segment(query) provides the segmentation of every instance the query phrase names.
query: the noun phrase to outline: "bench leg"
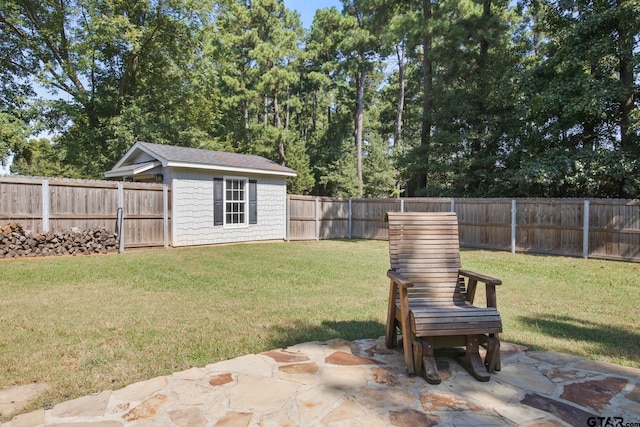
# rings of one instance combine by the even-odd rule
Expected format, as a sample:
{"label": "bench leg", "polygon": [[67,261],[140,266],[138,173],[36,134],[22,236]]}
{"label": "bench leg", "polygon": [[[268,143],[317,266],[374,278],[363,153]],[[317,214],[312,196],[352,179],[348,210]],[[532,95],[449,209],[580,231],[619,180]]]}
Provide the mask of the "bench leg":
{"label": "bench leg", "polygon": [[398,346],[397,330],[398,326],[397,322],[394,317],[389,324],[387,322],[386,331],[386,348],[390,349]]}
{"label": "bench leg", "polygon": [[401,304],[400,308],[399,319],[402,335],[402,344],[405,362],[407,367],[407,373],[410,375],[415,375],[416,371],[415,372],[413,353],[413,343],[416,339],[415,334],[414,336],[411,320],[412,316],[409,310],[408,301],[407,289],[401,286],[400,291],[400,296]]}
{"label": "bench leg", "polygon": [[397,340],[397,332],[398,322],[396,318],[396,302],[397,286],[395,282],[391,281],[390,286],[388,304],[387,320],[386,329],[386,348],[393,348],[398,345]]}
{"label": "bench leg", "polygon": [[420,372],[429,384],[436,385],[441,384],[441,379],[438,373],[436,361],[434,355],[434,342],[433,338],[423,338],[416,341],[416,349],[415,353],[416,369],[420,366]]}
{"label": "bench leg", "polygon": [[486,382],[490,380],[490,376],[479,354],[480,339],[480,335],[469,335],[466,339],[466,351],[464,356],[457,358],[458,362],[476,379],[481,382]]}
{"label": "bench leg", "polygon": [[421,373],[423,368],[423,363],[424,349],[422,341],[418,338],[413,345],[413,358],[414,366],[416,373]]}
{"label": "bench leg", "polygon": [[499,372],[501,369],[501,361],[500,346],[500,342],[498,334],[490,334],[490,336],[494,335],[493,336],[494,339],[497,344],[496,347],[496,351],[494,367],[494,371]]}
{"label": "bench leg", "polygon": [[489,336],[483,335],[481,336],[483,344],[487,351],[484,364],[488,372],[493,372],[500,371],[500,342],[498,338],[495,334],[490,334]]}

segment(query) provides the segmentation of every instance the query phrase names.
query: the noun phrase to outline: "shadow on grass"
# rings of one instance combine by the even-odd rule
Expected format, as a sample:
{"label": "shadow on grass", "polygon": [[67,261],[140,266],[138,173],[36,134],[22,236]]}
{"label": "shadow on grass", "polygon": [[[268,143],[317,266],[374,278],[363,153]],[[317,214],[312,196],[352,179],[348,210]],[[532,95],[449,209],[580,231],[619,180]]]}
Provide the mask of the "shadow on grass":
{"label": "shadow on grass", "polygon": [[303,320],[298,319],[283,326],[276,326],[271,329],[268,341],[270,348],[283,348],[297,344],[314,341],[326,341],[331,339],[340,338],[351,341],[359,339],[378,338],[385,334],[385,325],[377,321],[324,321],[319,325],[312,325]]}
{"label": "shadow on grass", "polygon": [[629,328],[623,328],[594,322],[567,316],[542,315],[534,317],[520,316],[517,319],[524,328],[555,338],[595,344],[599,349],[600,353],[611,357],[628,360],[634,366],[640,366],[640,334]]}

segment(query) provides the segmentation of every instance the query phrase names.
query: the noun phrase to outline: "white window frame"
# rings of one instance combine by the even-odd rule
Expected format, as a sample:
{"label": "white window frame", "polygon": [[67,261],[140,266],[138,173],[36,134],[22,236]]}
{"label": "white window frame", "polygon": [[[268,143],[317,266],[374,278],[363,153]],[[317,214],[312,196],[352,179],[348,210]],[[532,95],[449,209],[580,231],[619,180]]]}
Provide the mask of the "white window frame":
{"label": "white window frame", "polygon": [[[223,176],[223,228],[245,228],[249,226],[249,180],[247,177],[231,176]],[[227,221],[228,212],[227,207],[227,202],[232,203],[242,203],[244,206],[244,222],[240,223],[231,223]],[[240,202],[232,200],[227,200],[227,181],[242,181],[244,201]]]}

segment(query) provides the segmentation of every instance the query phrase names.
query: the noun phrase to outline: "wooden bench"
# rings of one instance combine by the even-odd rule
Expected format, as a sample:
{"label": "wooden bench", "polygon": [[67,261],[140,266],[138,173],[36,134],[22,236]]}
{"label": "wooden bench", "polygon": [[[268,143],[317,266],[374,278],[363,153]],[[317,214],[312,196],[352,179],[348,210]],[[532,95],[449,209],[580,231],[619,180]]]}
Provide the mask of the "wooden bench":
{"label": "wooden bench", "polygon": [[[386,343],[389,348],[397,346],[397,331],[401,332],[405,361],[408,374],[422,374],[429,383],[438,385],[441,381],[436,367],[435,350],[443,348],[464,348],[464,353],[457,359],[478,381],[489,381],[489,372],[500,371],[499,341],[498,334],[502,332],[502,322],[497,310],[496,287],[502,282],[498,279],[461,269],[457,217],[455,213],[404,213],[390,212],[386,214],[389,230],[389,242],[391,267],[387,274],[390,280]],[[478,281],[486,285],[486,307],[473,306]],[[486,358],[482,360],[479,352],[480,346],[486,349]]]}

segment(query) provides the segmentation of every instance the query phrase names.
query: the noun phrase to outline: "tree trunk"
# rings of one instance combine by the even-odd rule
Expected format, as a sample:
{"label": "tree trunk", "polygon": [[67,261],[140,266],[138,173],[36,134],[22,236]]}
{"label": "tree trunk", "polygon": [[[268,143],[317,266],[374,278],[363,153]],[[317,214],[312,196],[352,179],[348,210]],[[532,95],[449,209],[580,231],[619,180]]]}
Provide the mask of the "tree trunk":
{"label": "tree trunk", "polygon": [[[583,128],[582,139],[582,147],[584,150],[595,151],[599,142],[596,127],[596,119],[593,118],[593,116],[588,116],[582,124]],[[602,78],[599,72],[596,59],[592,58],[590,61],[590,73],[594,78],[598,79]]]}
{"label": "tree trunk", "polygon": [[404,42],[399,45],[396,45],[396,51],[398,62],[398,76],[399,82],[398,97],[396,115],[396,120],[394,132],[394,147],[398,147],[401,143],[402,138],[403,120],[403,116],[405,97],[405,52],[406,54]]}
{"label": "tree trunk", "polygon": [[286,94],[285,116],[285,129],[287,130],[289,129],[290,121],[290,89],[289,85],[287,85]]}
{"label": "tree trunk", "polygon": [[[423,113],[422,118],[420,150],[423,158],[424,169],[418,171],[416,186],[416,192],[419,193],[427,189],[428,181],[428,168],[430,151],[432,120],[432,107],[433,101],[432,96],[433,81],[432,58],[432,37],[430,31],[425,29],[422,42],[423,44],[423,56],[422,60],[423,74]],[[431,4],[431,0],[423,0],[423,19],[426,25],[431,19],[432,15]]]}
{"label": "tree trunk", "polygon": [[484,144],[482,135],[486,135],[487,128],[484,114],[488,108],[488,98],[487,76],[488,70],[487,70],[489,47],[489,41],[486,34],[490,31],[491,21],[491,0],[483,0],[483,9],[482,22],[485,27],[480,29],[481,33],[479,45],[479,52],[476,73],[478,93],[476,106],[478,114],[474,126],[477,127],[477,136],[472,142],[473,156],[477,159],[481,157]]}
{"label": "tree trunk", "polygon": [[274,92],[273,102],[274,114],[274,123],[276,127],[276,128],[280,129],[282,126],[280,115],[278,99],[277,94],[278,93]]}
{"label": "tree trunk", "polygon": [[[244,139],[244,144],[247,150],[250,148],[252,142],[250,136],[249,127],[250,129],[249,108],[248,101],[245,99],[242,104],[244,124],[245,131],[243,135]],[[237,142],[240,143],[240,141]]]}
{"label": "tree trunk", "polygon": [[264,104],[263,119],[263,123],[265,127],[268,125],[268,98],[266,94],[264,96]]}
{"label": "tree trunk", "polygon": [[621,116],[620,121],[621,147],[625,148],[630,146],[632,142],[632,137],[633,133],[630,132],[630,115],[633,108],[635,95],[633,88],[634,87],[633,82],[634,82],[631,56],[620,57],[620,70],[621,82],[625,90],[625,96],[621,103]]}
{"label": "tree trunk", "polygon": [[[286,161],[285,157],[284,136],[282,132],[278,132],[278,151],[280,159],[280,164],[285,167],[285,161]],[[275,125],[277,129],[281,129],[282,125],[280,116],[278,100],[277,93],[274,93],[273,103],[274,109]]]}
{"label": "tree trunk", "polygon": [[284,136],[280,133],[278,133],[278,151],[280,159],[280,165],[285,166],[286,164],[285,150],[284,141],[283,142]]}
{"label": "tree trunk", "polygon": [[244,122],[244,126],[245,130],[248,130],[249,128],[249,110],[247,100],[243,101],[243,110]]}
{"label": "tree trunk", "polygon": [[[634,83],[633,58],[634,35],[625,30],[625,22],[619,22],[618,27],[619,37],[618,46],[620,82],[624,90],[624,96],[621,101],[620,108],[621,115],[620,120],[620,142],[621,148],[627,148],[631,146],[633,138],[633,134],[630,130],[630,115],[635,103]],[[618,7],[620,8],[623,0],[618,0]],[[620,18],[621,21],[626,18]]]}
{"label": "tree trunk", "polygon": [[315,134],[317,127],[317,113],[318,101],[317,103],[318,94],[317,96],[318,91],[314,89],[313,93],[313,97],[312,112],[311,116],[312,122],[312,132]]}
{"label": "tree trunk", "polygon": [[479,53],[476,70],[477,87],[476,102],[476,106],[477,116],[470,120],[471,127],[475,129],[475,136],[471,141],[471,155],[467,178],[465,185],[468,196],[481,196],[483,184],[486,180],[486,173],[484,161],[487,155],[487,137],[489,133],[486,115],[489,108],[488,101],[489,89],[487,83],[487,69],[489,49],[489,42],[487,35],[491,28],[491,0],[483,0],[483,8],[482,21],[483,25],[480,29]]}
{"label": "tree trunk", "polygon": [[[405,88],[406,84],[405,79],[405,66],[406,46],[403,40],[399,45],[396,45],[396,51],[398,62],[398,81],[399,85],[395,127],[394,132],[393,148],[397,148],[402,145],[403,121],[403,117],[405,98]],[[398,170],[396,170],[396,181],[395,185],[397,198],[401,196],[402,184],[399,178],[400,174]]]}
{"label": "tree trunk", "polygon": [[364,105],[364,97],[366,73],[364,59],[361,55],[360,61],[361,59],[358,85],[357,90],[357,105],[355,117],[355,139],[357,162],[358,194],[362,198],[364,189],[363,182],[362,159],[363,127]]}
{"label": "tree trunk", "polygon": [[[629,18],[621,13],[625,0],[617,0],[616,4],[619,11],[617,28],[618,32],[618,53],[620,82],[624,92],[623,96],[620,103],[620,119],[619,123],[620,131],[620,149],[624,152],[637,147],[633,147],[636,138],[632,129],[630,117],[635,104],[634,57],[635,34],[629,30],[629,24],[625,21]],[[618,190],[620,197],[633,197],[633,194],[629,195],[625,187],[628,178],[624,177],[618,180]]]}

